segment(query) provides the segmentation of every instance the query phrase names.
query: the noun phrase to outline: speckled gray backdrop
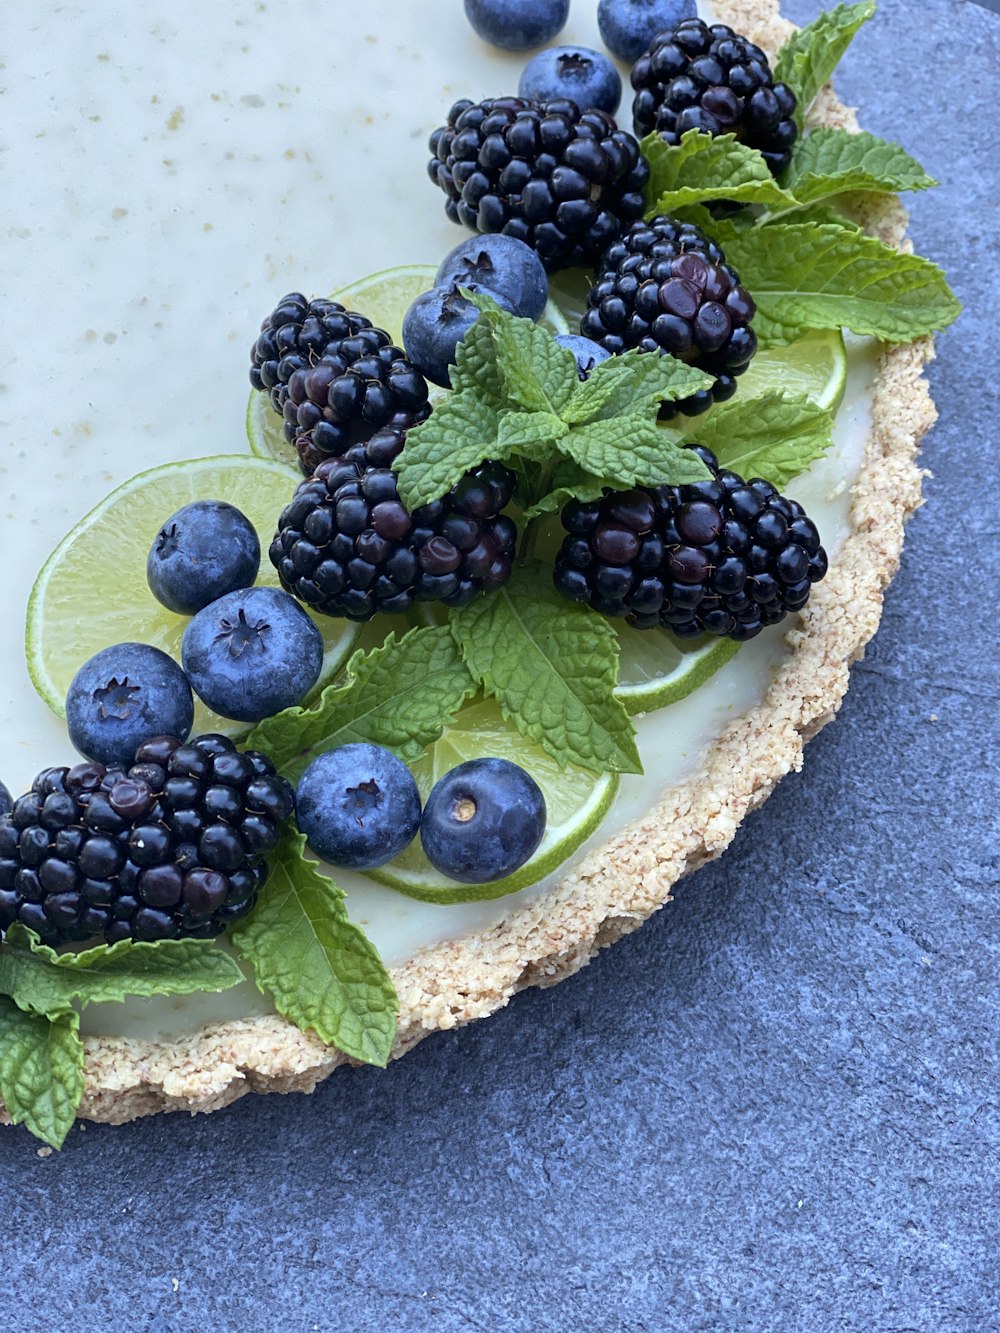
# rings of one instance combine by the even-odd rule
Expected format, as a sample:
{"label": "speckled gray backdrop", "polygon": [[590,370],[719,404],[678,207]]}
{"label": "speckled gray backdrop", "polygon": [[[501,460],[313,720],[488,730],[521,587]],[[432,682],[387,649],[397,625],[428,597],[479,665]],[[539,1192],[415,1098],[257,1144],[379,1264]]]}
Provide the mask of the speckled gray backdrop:
{"label": "speckled gray backdrop", "polygon": [[[205,1329],[522,1330],[983,1330],[1000,1328],[998,1296],[997,827],[997,642],[993,602],[1000,522],[986,459],[996,447],[997,281],[995,262],[1000,17],[967,0],[887,0],[846,60],[838,86],[873,131],[901,139],[945,185],[913,206],[914,244],[946,265],[968,312],[942,343],[930,376],[943,416],[926,447],[928,505],[912,521],[902,571],[889,593],[881,632],[854,679],[841,719],[810,745],[804,773],[787,779],[722,860],[682,885],[675,905],[557,990],[527,993],[486,1024],[429,1040],[391,1070],[341,1073],[311,1098],[250,1098],[212,1118],[175,1117],[74,1131],[63,1153],[43,1159],[24,1132],[0,1132],[5,1276],[0,1329],[135,1329],[174,1333]],[[788,0],[788,13],[805,22],[819,10],[816,0]]]}

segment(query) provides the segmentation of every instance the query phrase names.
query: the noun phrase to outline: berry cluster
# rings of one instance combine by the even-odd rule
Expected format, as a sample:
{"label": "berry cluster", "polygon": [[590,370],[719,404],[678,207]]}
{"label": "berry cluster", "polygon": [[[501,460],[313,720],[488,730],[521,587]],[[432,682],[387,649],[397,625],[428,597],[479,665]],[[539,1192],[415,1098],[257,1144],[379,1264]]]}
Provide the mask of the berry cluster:
{"label": "berry cluster", "polygon": [[465,99],[452,106],[446,124],[431,135],[430,179],[445,192],[448,217],[480,232],[502,232],[533,247],[550,270],[575,265],[589,265],[619,233],[623,225],[641,216],[649,168],[633,136],[619,129],[611,116],[597,109],[582,112],[572,100],[539,101],[510,96],[474,103]]}
{"label": "berry cluster", "polygon": [[694,450],[712,470],[712,480],[687,485],[610,492],[594,503],[571,502],[563,509],[562,522],[568,533],[557,556],[554,584],[567,598],[588,604],[606,615],[622,617],[638,629],[665,627],[684,639],[707,633],[744,641],[806,605],[812,585],[826,575],[827,559],[816,528],[798,503],[780,496],[774,486],[764,480],[748,480],[720,467],[711,451],[696,446]]}
{"label": "berry cluster", "polygon": [[0,816],[0,930],[19,920],[50,944],[89,939],[150,941],[181,936],[213,937],[250,911],[267,876],[265,855],[277,845],[281,825],[293,812],[293,792],[264,755],[239,752],[226,737],[206,735],[185,743],[174,737],[158,737],[140,746],[128,771],[91,762],[43,771],[7,815]]}

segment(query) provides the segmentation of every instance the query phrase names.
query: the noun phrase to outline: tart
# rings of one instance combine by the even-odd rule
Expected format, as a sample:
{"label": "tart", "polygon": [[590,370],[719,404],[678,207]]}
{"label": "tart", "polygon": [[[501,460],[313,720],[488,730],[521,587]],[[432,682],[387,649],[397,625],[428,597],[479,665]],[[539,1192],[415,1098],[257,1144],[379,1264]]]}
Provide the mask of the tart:
{"label": "tart", "polygon": [[[904,345],[852,351],[848,391],[838,419],[837,463],[848,482],[819,463],[800,485],[829,507],[831,567],[790,629],[787,621],[753,657],[740,655],[709,681],[684,754],[665,767],[655,761],[662,738],[652,718],[638,720],[639,745],[648,766],[645,780],[626,778],[622,794],[595,838],[564,865],[512,896],[455,908],[411,903],[386,889],[345,878],[351,915],[374,937],[389,968],[400,1006],[391,1058],[398,1058],[425,1036],[488,1016],[524,987],[555,985],[668,902],[679,878],[724,852],[746,814],[765,800],[784,773],[801,766],[804,743],[835,715],[849,683],[849,669],[878,627],[884,590],[898,567],[905,520],[922,501],[917,450],[935,415],[922,372],[934,349],[929,336]],[[116,1124],[163,1110],[212,1111],[252,1091],[310,1091],[349,1057],[271,1011],[247,983],[199,1007],[179,1002],[177,1016],[151,1015],[150,1001],[90,1007],[84,1018],[86,1065],[80,1116]],[[712,15],[774,53],[793,29],[770,0],[717,0]],[[851,216],[869,234],[905,252],[906,213],[894,195],[861,193],[849,199]],[[856,131],[856,117],[826,87],[811,107],[810,124]],[[223,425],[209,414],[208,434]]]}

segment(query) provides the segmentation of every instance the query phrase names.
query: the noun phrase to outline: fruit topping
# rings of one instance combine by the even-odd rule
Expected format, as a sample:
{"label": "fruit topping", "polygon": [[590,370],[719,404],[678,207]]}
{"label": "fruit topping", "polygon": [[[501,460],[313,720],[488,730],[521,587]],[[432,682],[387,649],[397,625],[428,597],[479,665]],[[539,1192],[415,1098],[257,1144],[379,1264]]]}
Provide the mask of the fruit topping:
{"label": "fruit topping", "polygon": [[598,343],[589,338],[579,335],[557,335],[555,341],[570,350],[575,356],[581,381],[585,381],[595,366],[610,357],[611,353]]}
{"label": "fruit topping", "polygon": [[427,858],[440,873],[464,883],[480,884],[508,877],[529,860],[541,842],[546,828],[546,805],[541,789],[529,773],[506,759],[488,758],[467,761],[454,768],[437,782],[428,797],[420,823],[421,842]]}
{"label": "fruit topping", "polygon": [[191,615],[227,593],[254,585],[260,567],[260,543],[254,526],[238,508],[225,502],[206,500],[188,504],[168,518],[155,538],[147,559],[147,581],[155,597],[168,609],[183,615]]}
{"label": "fruit topping", "polygon": [[544,101],[569,98],[582,110],[596,109],[615,115],[622,97],[622,80],[616,68],[607,56],[590,48],[564,46],[543,50],[530,60],[523,71],[518,86],[519,96]]}
{"label": "fruit topping", "polygon": [[420,821],[421,802],[415,781],[406,766],[390,750],[370,743],[354,743],[326,751],[313,760],[300,780],[296,791],[297,823],[314,853],[335,865],[364,870],[380,866],[401,852],[415,837]]}
{"label": "fruit topping", "polygon": [[549,294],[547,274],[537,254],[525,243],[503,234],[489,234],[464,240],[449,252],[438,268],[434,285],[438,287],[448,287],[454,284],[466,287],[475,286],[505,298],[516,315],[534,320],[540,319],[545,309]]}
{"label": "fruit topping", "polygon": [[[457,347],[479,317],[479,311],[461,293],[457,284],[437,287],[419,296],[408,309],[403,322],[403,340],[407,355],[428,379],[441,386],[450,387],[450,368],[455,363]],[[513,312],[513,305],[502,293],[477,284],[464,284],[468,289],[490,296],[502,309]]]}
{"label": "fruit topping", "polygon": [[554,37],[565,26],[569,11],[569,0],[465,0],[465,13],[472,28],[483,40],[502,49],[512,51],[525,51],[543,45]]}
{"label": "fruit topping", "polygon": [[597,13],[599,31],[603,42],[616,57],[630,64],[634,63],[650,44],[657,33],[665,29],[674,28],[684,20],[696,17],[696,0],[600,0]]}

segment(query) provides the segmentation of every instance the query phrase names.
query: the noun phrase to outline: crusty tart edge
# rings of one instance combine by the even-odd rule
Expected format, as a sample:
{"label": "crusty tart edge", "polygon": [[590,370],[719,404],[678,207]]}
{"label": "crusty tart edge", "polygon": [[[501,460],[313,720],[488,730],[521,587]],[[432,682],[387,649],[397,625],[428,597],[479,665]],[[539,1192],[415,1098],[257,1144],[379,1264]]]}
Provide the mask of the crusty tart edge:
{"label": "crusty tart edge", "polygon": [[[725,851],[746,814],[764,801],[784,774],[801,767],[804,743],[835,716],[848,686],[850,665],[861,658],[880,621],[884,590],[898,568],[905,521],[921,502],[921,472],[916,461],[919,443],[937,416],[921,372],[933,355],[932,339],[884,350],[874,394],[871,432],[853,492],[850,534],[824,582],[815,589],[797,627],[786,636],[793,652],[778,670],[764,701],[728,726],[691,779],[667,790],[651,811],[593,852],[556,886],[485,931],[428,948],[391,972],[401,1006],[392,1058],[398,1058],[428,1035],[490,1015],[526,986],[552,986],[582,968],[600,950],[634,929],[671,898],[671,887],[682,877]],[[348,1058],[275,1015],[222,1023],[169,1044],[103,1036],[86,1038],[86,1088],[79,1115],[96,1121],[120,1123],[162,1111],[210,1112],[252,1092],[311,1091]],[[718,17],[774,52],[794,27],[779,15],[777,0],[715,0]],[[853,199],[853,214],[866,230],[905,251],[906,212],[896,197],[872,195]],[[813,123],[858,130],[856,116],[827,87],[809,115]]]}

